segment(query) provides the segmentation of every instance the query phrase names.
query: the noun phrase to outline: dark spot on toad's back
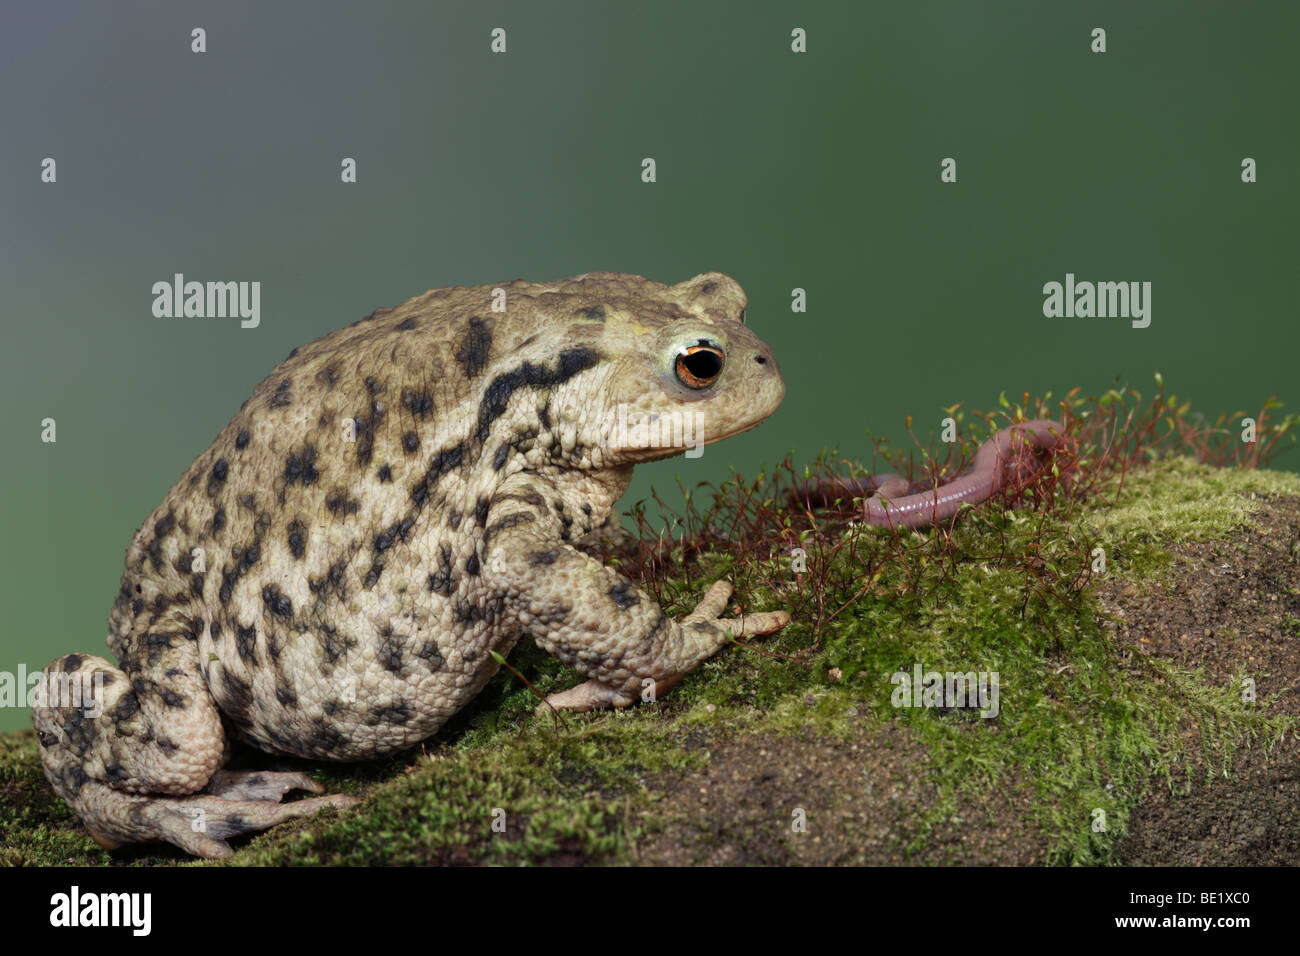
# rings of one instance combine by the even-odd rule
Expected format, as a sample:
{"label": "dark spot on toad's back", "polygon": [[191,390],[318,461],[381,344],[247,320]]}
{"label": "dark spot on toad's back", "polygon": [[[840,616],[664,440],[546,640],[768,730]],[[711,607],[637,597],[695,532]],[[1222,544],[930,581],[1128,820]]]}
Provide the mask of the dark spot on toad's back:
{"label": "dark spot on toad's back", "polygon": [[297,696],[282,678],[277,684],[276,695],[278,700],[281,705],[287,708],[296,708],[298,703]]}
{"label": "dark spot on toad's back", "polygon": [[332,363],[317,373],[316,380],[331,389],[335,386],[339,378],[339,367],[337,363]]}
{"label": "dark spot on toad's back", "polygon": [[206,491],[208,497],[213,497],[221,491],[228,476],[228,464],[225,458],[220,458],[213,464],[207,484]]}
{"label": "dark spot on toad's back", "polygon": [[603,306],[598,305],[579,309],[576,314],[581,317],[595,321],[605,321],[606,315]]}
{"label": "dark spot on toad's back", "polygon": [[329,511],[336,516],[342,515],[344,516],[356,514],[359,510],[360,506],[359,502],[347,496],[346,492],[336,489],[327,496],[326,506]]}
{"label": "dark spot on toad's back", "polygon": [[428,578],[428,588],[431,592],[449,595],[453,589],[453,577],[451,571],[451,563],[452,557],[449,548],[445,545],[440,545],[440,556],[441,570],[430,574]]}
{"label": "dark spot on toad's back", "polygon": [[271,408],[277,408],[284,407],[291,404],[290,387],[291,389],[291,380],[286,378],[279,382],[269,403]]}
{"label": "dark spot on toad's back", "polygon": [[434,411],[434,405],[432,397],[428,390],[418,390],[406,388],[402,390],[401,403],[408,412],[417,418],[424,419],[428,418]]}
{"label": "dark spot on toad's back", "polygon": [[242,450],[249,444],[250,436],[247,429],[241,429],[236,438],[235,445],[237,449]]}
{"label": "dark spot on toad's back", "polygon": [[378,469],[377,474],[378,480],[382,483],[389,483],[392,479],[392,472],[389,465],[385,464]]}
{"label": "dark spot on toad's back", "polygon": [[158,538],[154,538],[151,542],[147,550],[148,556],[156,571],[161,571],[163,564],[163,556],[161,543]]}
{"label": "dark spot on toad's back", "polygon": [[223,569],[222,574],[222,583],[219,590],[219,600],[223,605],[228,603],[232,595],[233,587],[238,581],[239,577],[237,570]]}
{"label": "dark spot on toad's back", "polygon": [[350,639],[340,637],[334,628],[322,628],[320,639],[323,649],[329,662],[336,663],[340,658],[354,647],[356,642]]}
{"label": "dark spot on toad's back", "polygon": [[356,455],[357,463],[363,467],[368,466],[372,460],[374,444],[374,427],[377,423],[378,415],[368,418],[362,415],[356,415],[353,419],[355,433]]}
{"label": "dark spot on toad's back", "polygon": [[239,574],[245,574],[260,558],[260,549],[259,542],[256,540],[241,551],[236,547],[231,553],[240,559]]}
{"label": "dark spot on toad's back", "polygon": [[296,517],[287,527],[287,540],[291,553],[295,559],[302,559],[305,553],[308,533],[305,523]]}
{"label": "dark spot on toad's back", "polygon": [[404,451],[408,454],[412,454],[418,451],[420,446],[420,442],[418,437],[414,431],[408,431],[403,435],[402,442]]}
{"label": "dark spot on toad's back", "polygon": [[309,580],[309,587],[313,593],[319,593],[328,587],[330,593],[339,600],[346,600],[346,591],[344,587],[344,574],[349,559],[345,557],[332,564],[328,570],[324,580]]}
{"label": "dark spot on toad's back", "polygon": [[300,482],[303,486],[314,484],[320,476],[315,465],[318,450],[312,445],[306,444],[301,451],[290,455],[286,460],[284,471],[284,478],[288,486]]}
{"label": "dark spot on toad's back", "polygon": [[414,524],[414,518],[407,517],[400,521],[395,523],[375,537],[373,547],[377,554],[383,554],[398,538],[404,542],[408,540],[409,533]]}
{"label": "dark spot on toad's back", "polygon": [[483,320],[477,316],[470,318],[465,334],[458,346],[455,355],[467,378],[474,378],[482,372],[488,361],[492,339],[491,334]]}
{"label": "dark spot on toad's back", "polygon": [[239,657],[243,659],[244,663],[257,663],[257,627],[239,627],[235,634],[235,648],[239,653]]}
{"label": "dark spot on toad's back", "polygon": [[416,328],[416,323],[414,318],[407,318],[397,324],[396,329],[400,331],[407,331]]}
{"label": "dark spot on toad's back", "polygon": [[284,618],[291,618],[293,613],[292,602],[274,585],[267,585],[263,587],[262,594],[263,601],[269,611],[276,616]]}

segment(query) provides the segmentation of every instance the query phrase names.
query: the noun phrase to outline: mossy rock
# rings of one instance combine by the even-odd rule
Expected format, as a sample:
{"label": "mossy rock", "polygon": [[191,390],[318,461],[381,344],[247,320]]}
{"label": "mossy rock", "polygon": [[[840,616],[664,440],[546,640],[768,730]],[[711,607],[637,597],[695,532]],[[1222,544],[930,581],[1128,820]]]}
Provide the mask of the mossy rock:
{"label": "mossy rock", "polygon": [[[1063,518],[1046,509],[1002,509],[980,521],[962,520],[937,549],[934,534],[900,538],[876,529],[848,529],[876,559],[870,579],[862,582],[857,547],[832,549],[822,570],[858,595],[816,627],[802,615],[781,634],[723,651],[660,700],[623,711],[563,716],[537,712],[535,692],[504,670],[469,708],[424,745],[384,761],[341,767],[236,751],[232,766],[307,770],[333,791],[363,796],[363,803],[236,841],[237,853],[220,865],[349,864],[811,863],[1295,864],[1300,861],[1296,692],[1300,683],[1300,477],[1279,472],[1222,470],[1172,458],[1128,475],[1113,505],[1094,503]],[[96,846],[43,779],[32,731],[0,736],[0,864],[198,865],[170,846],[148,846],[107,853]],[[790,573],[789,556],[739,567],[733,554],[698,555],[694,572],[661,588],[670,613],[686,612],[712,576],[731,575],[750,609],[782,607],[810,583]],[[895,707],[893,676],[919,665],[925,670],[999,673],[998,713],[989,719],[966,707]],[[574,683],[577,677],[524,640],[510,662],[542,695]]]}

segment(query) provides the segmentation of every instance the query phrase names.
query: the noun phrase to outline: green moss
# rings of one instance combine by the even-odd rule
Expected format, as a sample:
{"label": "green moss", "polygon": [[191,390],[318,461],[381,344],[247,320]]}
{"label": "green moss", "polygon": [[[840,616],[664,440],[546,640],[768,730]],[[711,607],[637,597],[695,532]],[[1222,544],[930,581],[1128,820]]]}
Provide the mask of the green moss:
{"label": "green moss", "polygon": [[1161,542],[1215,540],[1246,524],[1258,508],[1257,496],[1300,497],[1300,475],[1274,471],[1219,469],[1199,464],[1186,457],[1171,457],[1127,476],[1121,497],[1114,507],[1090,512],[1083,525],[1111,553],[1118,552],[1118,570],[1132,570],[1144,575],[1164,565],[1169,557]]}
{"label": "green moss", "polygon": [[[886,562],[874,589],[820,634],[821,654],[811,665],[798,668],[750,654],[715,670],[712,681],[694,680],[685,696],[706,695],[722,708],[712,719],[743,721],[748,729],[793,734],[811,723],[823,732],[848,737],[863,720],[900,724],[923,742],[931,764],[917,771],[941,781],[941,799],[932,812],[935,821],[951,816],[959,788],[977,794],[1015,781],[1032,782],[1037,822],[1051,835],[1050,862],[1106,862],[1154,774],[1173,787],[1198,757],[1209,775],[1226,769],[1235,749],[1250,742],[1270,743],[1285,732],[1290,722],[1240,700],[1237,681],[1212,687],[1203,674],[1119,654],[1090,598],[1069,602],[1050,591],[1027,590],[1023,574],[977,558],[949,565],[933,560],[917,568]],[[1117,508],[1101,515],[1091,511],[1072,525],[1060,520],[1038,544],[1045,573],[1067,580],[1084,572],[1089,549],[1076,549],[1101,527],[1132,555],[1141,541],[1150,559],[1170,540],[1218,537],[1246,523],[1253,509],[1248,494],[1300,495],[1300,478],[1251,472],[1222,473],[1173,458],[1132,477]],[[891,674],[910,674],[916,662],[926,670],[999,673],[1001,711],[994,722],[979,719],[967,711],[893,708]],[[961,524],[953,534],[952,550],[961,555],[996,555],[1002,533],[1041,519],[1007,513],[999,525]],[[814,642],[807,630],[796,625],[761,646],[790,655]],[[864,552],[893,545],[887,533],[871,529],[842,572],[862,564]],[[759,711],[736,712],[724,702],[749,698]],[[842,683],[830,686],[823,677],[832,666],[845,675]],[[777,603],[770,591],[756,605]],[[1092,828],[1103,810],[1105,830]]]}
{"label": "green moss", "polygon": [[53,794],[46,781],[39,761],[37,740],[33,729],[0,736],[0,835],[0,865],[101,865],[109,863],[109,856],[89,839],[84,830],[75,827],[74,815],[64,802]]}

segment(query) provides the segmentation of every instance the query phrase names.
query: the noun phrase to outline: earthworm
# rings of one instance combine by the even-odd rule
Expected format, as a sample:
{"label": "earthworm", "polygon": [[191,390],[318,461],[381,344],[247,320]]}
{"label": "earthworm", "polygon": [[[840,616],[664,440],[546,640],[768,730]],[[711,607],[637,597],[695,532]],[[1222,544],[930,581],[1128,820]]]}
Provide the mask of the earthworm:
{"label": "earthworm", "polygon": [[823,506],[847,496],[864,498],[862,519],[868,524],[885,527],[921,528],[946,520],[958,512],[964,503],[975,504],[986,500],[1009,485],[1026,481],[1038,473],[1040,466],[1026,460],[1017,452],[1031,445],[1044,452],[1055,450],[1063,431],[1062,423],[1051,420],[1032,420],[1014,424],[1000,431],[979,447],[971,471],[939,487],[911,493],[911,483],[897,474],[887,473],[860,480],[843,478],[800,486],[795,493],[798,499]]}

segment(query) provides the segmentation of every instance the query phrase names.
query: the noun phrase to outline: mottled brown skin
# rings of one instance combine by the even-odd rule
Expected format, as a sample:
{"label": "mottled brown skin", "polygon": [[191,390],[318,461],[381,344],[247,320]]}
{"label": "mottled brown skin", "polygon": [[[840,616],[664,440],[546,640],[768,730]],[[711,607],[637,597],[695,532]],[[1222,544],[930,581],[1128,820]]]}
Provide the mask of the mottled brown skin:
{"label": "mottled brown skin", "polygon": [[[563,281],[434,290],[294,350],[258,388],[133,537],[107,640],[121,667],[81,654],[58,659],[45,673],[104,679],[98,718],[70,706],[33,708],[46,775],[102,845],[164,839],[204,857],[229,855],[225,838],[351,800],[327,795],[280,805],[288,788],[322,789],[304,775],[225,771],[229,732],[268,752],[339,761],[373,758],[424,740],[473,697],[498,669],[489,651],[505,655],[524,632],[588,680],[550,699],[556,707],[624,706],[669,687],[734,636],[769,633],[789,621],[783,610],[721,620],[731,587],[718,581],[688,618],[671,621],[646,592],[574,546],[609,517],[637,462],[680,454],[682,447],[645,447],[645,436],[611,427],[683,412],[698,412],[705,444],[754,427],[779,407],[785,388],[770,349],[743,325],[746,298],[734,280],[713,272],[671,287],[633,276],[599,272]],[[704,344],[726,357],[720,371],[702,386],[680,367],[682,350]]]}

